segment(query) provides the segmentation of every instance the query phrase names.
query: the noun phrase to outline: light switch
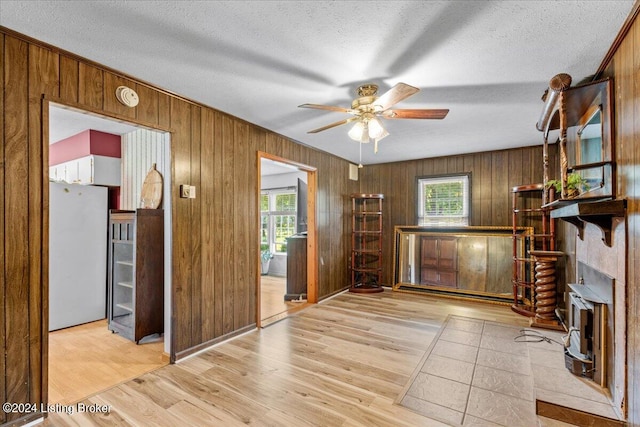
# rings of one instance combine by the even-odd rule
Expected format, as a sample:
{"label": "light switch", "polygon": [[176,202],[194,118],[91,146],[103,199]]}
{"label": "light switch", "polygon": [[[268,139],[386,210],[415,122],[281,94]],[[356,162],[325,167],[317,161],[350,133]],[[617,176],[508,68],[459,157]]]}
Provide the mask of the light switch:
{"label": "light switch", "polygon": [[188,198],[195,199],[196,197],[196,187],[194,186],[183,184],[184,185],[180,185],[180,198]]}
{"label": "light switch", "polygon": [[180,185],[180,197],[183,198],[190,198],[191,186],[189,185]]}

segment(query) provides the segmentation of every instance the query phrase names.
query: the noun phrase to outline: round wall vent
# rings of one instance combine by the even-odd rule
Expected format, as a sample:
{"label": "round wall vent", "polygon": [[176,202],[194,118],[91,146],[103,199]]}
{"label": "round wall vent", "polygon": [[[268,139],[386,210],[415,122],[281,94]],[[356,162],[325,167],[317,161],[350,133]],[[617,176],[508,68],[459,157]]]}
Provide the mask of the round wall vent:
{"label": "round wall vent", "polygon": [[116,99],[124,105],[130,107],[134,107],[138,104],[139,100],[138,94],[132,89],[128,87],[124,86],[119,86],[116,90]]}

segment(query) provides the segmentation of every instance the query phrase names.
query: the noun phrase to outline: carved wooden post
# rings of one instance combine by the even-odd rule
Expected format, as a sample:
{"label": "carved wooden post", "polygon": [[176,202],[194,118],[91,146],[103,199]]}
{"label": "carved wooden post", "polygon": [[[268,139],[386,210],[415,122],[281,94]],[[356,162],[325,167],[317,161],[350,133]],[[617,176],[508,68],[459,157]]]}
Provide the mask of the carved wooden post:
{"label": "carved wooden post", "polygon": [[561,199],[567,199],[567,178],[568,174],[567,171],[568,167],[567,150],[567,137],[566,102],[564,92],[560,92],[559,99],[559,110],[560,132],[559,138],[560,156],[561,188]]}
{"label": "carved wooden post", "polygon": [[[543,165],[543,184],[547,183],[549,178],[547,173],[548,165],[548,161],[546,149],[548,134],[551,127],[553,114],[557,109],[559,116],[559,128],[560,132],[559,139],[561,171],[562,193],[560,198],[566,198],[566,193],[567,169],[568,165],[566,149],[567,135],[567,125],[566,98],[564,91],[570,88],[572,80],[571,76],[565,73],[561,73],[554,76],[549,82],[549,86],[542,99],[545,103],[540,118],[535,127],[540,131],[544,132],[545,145],[543,147],[544,164]],[[543,195],[543,205],[547,202]]]}
{"label": "carved wooden post", "polygon": [[553,77],[550,82],[550,88],[558,93],[559,125],[559,129],[560,133],[559,137],[561,172],[561,179],[562,185],[561,198],[567,198],[566,190],[567,182],[567,170],[568,166],[567,151],[567,108],[565,92],[564,91],[570,87],[571,81],[571,76],[563,73]]}
{"label": "carved wooden post", "polygon": [[556,270],[556,263],[559,258],[564,255],[561,251],[553,251],[535,250],[530,252],[536,262],[535,271],[535,301],[536,312],[535,316],[531,321],[531,326],[560,330],[563,329],[555,314],[555,310],[557,306],[557,286],[555,274]]}

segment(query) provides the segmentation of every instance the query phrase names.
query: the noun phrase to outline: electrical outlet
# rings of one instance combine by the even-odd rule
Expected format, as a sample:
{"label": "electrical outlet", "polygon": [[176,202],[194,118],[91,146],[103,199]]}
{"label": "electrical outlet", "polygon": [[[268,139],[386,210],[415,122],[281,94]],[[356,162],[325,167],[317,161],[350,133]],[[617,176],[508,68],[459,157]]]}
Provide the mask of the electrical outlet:
{"label": "electrical outlet", "polygon": [[195,199],[196,197],[196,187],[194,186],[188,186],[190,187],[189,192],[188,198]]}

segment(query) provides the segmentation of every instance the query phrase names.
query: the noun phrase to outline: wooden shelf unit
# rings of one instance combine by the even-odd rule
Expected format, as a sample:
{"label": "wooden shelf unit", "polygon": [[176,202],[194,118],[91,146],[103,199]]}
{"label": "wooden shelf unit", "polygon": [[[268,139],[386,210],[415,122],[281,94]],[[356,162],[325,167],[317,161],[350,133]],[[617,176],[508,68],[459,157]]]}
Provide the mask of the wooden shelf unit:
{"label": "wooden shelf unit", "polygon": [[139,209],[134,211],[111,210],[109,216],[108,326],[109,330],[137,343],[143,338],[152,334],[162,334],[164,330],[164,249],[163,209]]}
{"label": "wooden shelf unit", "polygon": [[363,293],[380,292],[384,291],[380,282],[382,270],[382,205],[384,197],[382,194],[352,194],[352,223],[351,246],[350,268],[351,282],[349,291]]}
{"label": "wooden shelf unit", "polygon": [[[528,317],[534,317],[536,313],[535,308],[535,259],[531,255],[532,250],[555,251],[555,223],[550,215],[551,209],[544,206],[545,196],[545,184],[530,184],[513,187],[512,191],[513,265],[512,279],[513,293],[513,303],[511,307],[513,311]],[[533,227],[533,234],[524,234],[518,233],[518,227],[527,226]],[[523,243],[521,239],[529,239]]]}

